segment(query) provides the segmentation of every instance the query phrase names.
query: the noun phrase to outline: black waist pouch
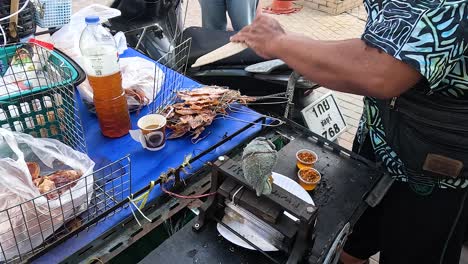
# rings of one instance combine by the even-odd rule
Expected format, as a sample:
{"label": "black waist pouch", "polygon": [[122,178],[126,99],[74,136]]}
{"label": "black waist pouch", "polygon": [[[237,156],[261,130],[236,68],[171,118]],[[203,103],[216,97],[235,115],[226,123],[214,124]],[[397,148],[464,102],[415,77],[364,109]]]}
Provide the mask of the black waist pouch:
{"label": "black waist pouch", "polygon": [[381,115],[388,143],[405,165],[405,173],[410,179],[421,183],[439,181],[443,179],[452,179],[452,184],[462,183],[458,179],[468,178],[468,100],[453,99],[437,94],[428,95],[419,89],[414,88],[399,97],[388,100],[376,100]]}

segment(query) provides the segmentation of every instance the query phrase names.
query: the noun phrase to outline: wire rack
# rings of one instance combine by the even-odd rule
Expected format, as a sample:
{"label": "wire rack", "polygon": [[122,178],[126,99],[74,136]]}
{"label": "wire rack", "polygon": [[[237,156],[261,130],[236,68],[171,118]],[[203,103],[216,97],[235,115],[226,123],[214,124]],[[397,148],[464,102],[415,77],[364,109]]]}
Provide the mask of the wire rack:
{"label": "wire rack", "polygon": [[[151,110],[152,113],[160,113],[168,106],[174,103],[178,92],[184,88],[184,81],[191,44],[191,39],[187,39],[172,49],[165,55],[156,62],[161,67],[156,67],[155,74],[155,85],[153,91],[153,102]],[[165,79],[159,90],[156,84],[156,80]]]}
{"label": "wire rack", "polygon": [[[35,198],[13,206],[0,212],[0,262],[14,263],[26,260],[34,254],[50,247],[53,243],[69,234],[82,226],[91,227],[89,223],[99,215],[130,196],[131,192],[131,162],[129,157],[127,156],[100,169],[89,175],[83,176],[79,179],[69,183]],[[119,211],[121,207],[106,216],[108,217]]]}
{"label": "wire rack", "polygon": [[80,74],[72,64],[59,53],[34,44],[12,44],[0,48],[0,127],[19,132],[27,133],[36,137],[51,138],[57,139],[81,152],[86,152],[86,147],[83,130],[77,109],[77,104],[74,90]]}
{"label": "wire rack", "polygon": [[[21,262],[54,246],[61,240],[75,232],[81,227],[88,228],[114,214],[128,204],[121,202],[127,200],[131,193],[131,159],[127,156],[103,167],[88,175],[81,176],[78,180],[68,182],[33,199],[14,204],[8,204],[8,201],[0,201],[5,209],[0,212],[0,262]],[[29,43],[27,44],[14,44],[0,47],[0,60],[4,66],[0,71],[0,127],[19,132],[30,134],[36,137],[53,138],[61,141],[78,151],[86,153],[86,145],[75,94],[75,86],[84,78],[79,67],[59,52]],[[116,207],[119,203],[124,205]]]}
{"label": "wire rack", "polygon": [[[183,88],[184,84],[184,78],[187,68],[191,45],[191,39],[184,40],[182,32],[186,19],[189,1],[181,1],[175,10],[166,10],[163,12],[176,12],[173,14],[160,14],[161,18],[149,23],[142,21],[141,23],[131,22],[117,18],[111,20],[111,29],[115,34],[119,31],[124,32],[127,40],[127,44],[132,48],[144,54],[158,63],[154,73],[154,85],[152,90],[152,94],[146,96],[151,98],[150,113],[160,113],[169,105],[175,102],[177,92]],[[162,1],[147,1],[148,3],[156,6],[161,5]],[[172,21],[168,17],[172,15],[176,16],[176,21]],[[128,23],[132,24],[129,27]]]}

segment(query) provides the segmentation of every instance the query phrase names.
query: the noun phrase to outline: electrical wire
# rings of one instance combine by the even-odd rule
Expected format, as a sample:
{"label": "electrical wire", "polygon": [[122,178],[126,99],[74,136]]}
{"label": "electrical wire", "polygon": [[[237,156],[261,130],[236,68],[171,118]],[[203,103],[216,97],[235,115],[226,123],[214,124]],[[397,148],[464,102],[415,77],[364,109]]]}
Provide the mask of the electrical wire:
{"label": "electrical wire", "polygon": [[11,14],[8,16],[1,18],[0,17],[0,21],[2,21],[10,18],[18,14],[24,10],[27,6],[29,4],[30,0],[26,0],[26,1],[20,9],[16,12],[12,14]]}
{"label": "electrical wire", "polygon": [[138,197],[134,199],[133,198],[133,202],[137,203],[137,202],[141,201],[141,204],[137,207],[142,210],[145,206],[149,196],[153,189],[155,185],[155,182],[153,181],[150,182],[150,186],[148,190],[149,191],[147,191]]}
{"label": "electrical wire", "polygon": [[[24,10],[28,5],[30,1],[31,0],[26,0],[22,7],[17,11],[16,12],[5,17],[0,18],[0,21],[3,21],[17,15],[18,14]],[[0,30],[3,36],[3,44],[0,46],[3,46],[7,44],[6,34],[0,22]]]}
{"label": "electrical wire", "polygon": [[268,124],[266,124],[258,123],[254,121],[249,121],[239,118],[234,117],[229,115],[220,115],[220,116],[215,118],[214,120],[224,119],[228,119],[243,123],[250,124],[258,125],[264,127],[278,127],[284,124],[285,122],[282,120],[271,116],[263,115],[259,115],[259,118],[263,117],[273,119],[279,122],[275,124],[272,123]]}
{"label": "electrical wire", "polygon": [[205,198],[211,196],[213,196],[217,194],[217,192],[207,193],[208,194],[195,195],[187,196],[174,193],[169,191],[161,184],[161,188],[163,192],[169,195],[177,198],[186,199],[194,199]]}
{"label": "electrical wire", "polygon": [[0,31],[3,37],[3,44],[1,45],[0,46],[3,46],[7,44],[7,41],[6,34],[0,22]]}
{"label": "electrical wire", "polygon": [[104,264],[104,263],[101,259],[97,258],[93,257],[95,258],[90,258],[87,263],[90,264],[96,261],[102,264]]}

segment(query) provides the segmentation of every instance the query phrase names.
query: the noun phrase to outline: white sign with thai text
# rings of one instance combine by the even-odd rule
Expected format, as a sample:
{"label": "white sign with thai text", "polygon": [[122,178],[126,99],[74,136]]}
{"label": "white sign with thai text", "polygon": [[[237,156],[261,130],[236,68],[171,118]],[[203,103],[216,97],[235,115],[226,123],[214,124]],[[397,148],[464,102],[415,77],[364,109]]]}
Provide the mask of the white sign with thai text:
{"label": "white sign with thai text", "polygon": [[311,131],[333,142],[340,134],[346,130],[347,125],[334,96],[331,91],[309,105],[301,111],[306,124]]}

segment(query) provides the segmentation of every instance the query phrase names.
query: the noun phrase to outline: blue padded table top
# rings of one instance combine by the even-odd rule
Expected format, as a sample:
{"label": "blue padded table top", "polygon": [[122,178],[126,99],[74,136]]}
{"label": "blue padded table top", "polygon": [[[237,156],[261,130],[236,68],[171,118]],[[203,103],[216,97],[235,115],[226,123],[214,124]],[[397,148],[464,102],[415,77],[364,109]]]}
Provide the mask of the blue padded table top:
{"label": "blue padded table top", "polygon": [[[141,145],[133,140],[129,135],[116,139],[105,138],[101,133],[98,122],[94,114],[89,113],[84,105],[80,105],[80,114],[85,132],[88,151],[88,155],[97,162],[101,160],[115,161],[129,154],[131,159],[131,184],[133,193],[148,185],[151,180],[156,180],[162,172],[166,171],[170,168],[175,168],[183,162],[185,156],[189,154],[194,156],[214,145],[225,137],[230,135],[262,116],[261,114],[242,106],[242,111],[229,114],[233,118],[225,119],[217,119],[205,130],[210,133],[207,137],[194,145],[188,136],[181,138],[167,141],[166,145],[161,151],[153,152],[142,149]],[[84,231],[62,243],[34,261],[36,263],[56,263],[62,261],[68,256],[74,253],[132,214],[128,206],[87,231]],[[241,142],[260,130],[261,125],[254,125],[224,144],[209,153],[200,160],[193,163],[190,171],[196,171],[202,167],[203,161],[212,160],[234,148]],[[129,49],[120,57],[141,57],[153,61],[133,49]],[[148,107],[144,107],[138,116],[132,113],[132,128],[136,129],[137,119],[149,112]],[[199,87],[201,85],[190,79],[177,75],[183,78],[183,88]],[[149,202],[162,194],[160,189],[157,185],[150,194]],[[170,78],[166,78],[164,82],[171,82]]]}

